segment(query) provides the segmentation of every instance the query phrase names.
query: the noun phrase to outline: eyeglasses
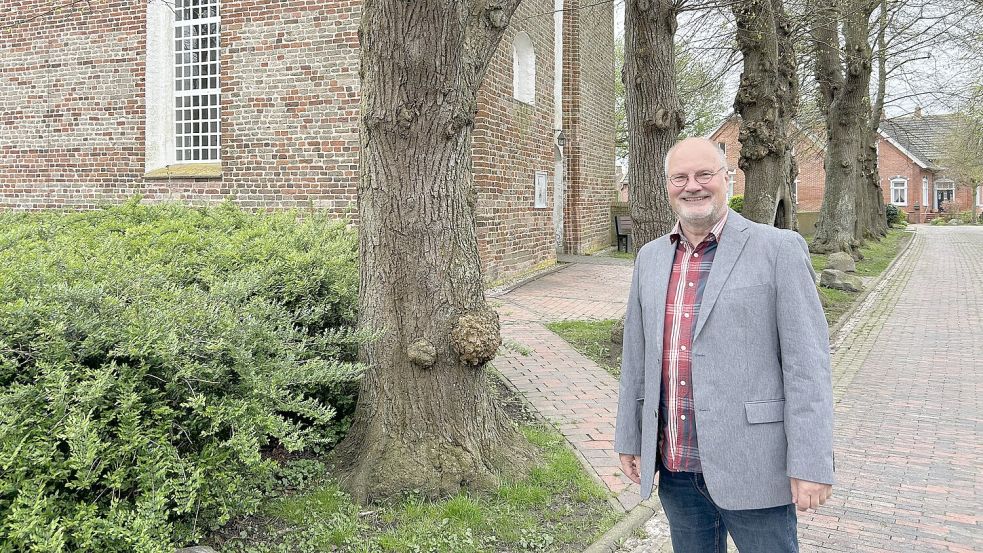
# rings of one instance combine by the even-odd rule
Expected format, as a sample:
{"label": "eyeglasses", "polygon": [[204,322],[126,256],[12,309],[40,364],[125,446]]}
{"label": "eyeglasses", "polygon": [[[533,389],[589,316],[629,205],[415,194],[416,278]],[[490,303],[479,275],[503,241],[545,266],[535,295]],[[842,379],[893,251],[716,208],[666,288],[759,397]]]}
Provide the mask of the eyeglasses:
{"label": "eyeglasses", "polygon": [[[725,168],[721,167],[715,171],[704,170],[698,172],[693,175],[693,179],[699,184],[704,185],[709,183],[715,175]],[[689,181],[690,176],[685,174],[676,174],[669,177],[670,183],[677,187],[684,187]]]}

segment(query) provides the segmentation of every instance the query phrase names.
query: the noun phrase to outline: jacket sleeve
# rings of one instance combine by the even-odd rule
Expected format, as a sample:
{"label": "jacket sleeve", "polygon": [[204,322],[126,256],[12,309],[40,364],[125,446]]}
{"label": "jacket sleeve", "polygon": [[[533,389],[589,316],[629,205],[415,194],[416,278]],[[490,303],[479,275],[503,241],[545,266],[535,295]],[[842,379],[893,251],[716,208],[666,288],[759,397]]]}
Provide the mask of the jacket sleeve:
{"label": "jacket sleeve", "polygon": [[642,431],[641,424],[642,416],[642,402],[638,400],[644,397],[644,371],[645,346],[639,286],[642,250],[636,260],[628,301],[623,338],[623,350],[614,448],[619,453],[640,455]]}
{"label": "jacket sleeve", "polygon": [[814,482],[832,484],[834,480],[833,455],[833,409],[828,327],[815,284],[814,275],[805,241],[798,233],[788,232],[780,246],[776,263],[777,323],[785,396],[784,424],[787,441],[787,476]]}

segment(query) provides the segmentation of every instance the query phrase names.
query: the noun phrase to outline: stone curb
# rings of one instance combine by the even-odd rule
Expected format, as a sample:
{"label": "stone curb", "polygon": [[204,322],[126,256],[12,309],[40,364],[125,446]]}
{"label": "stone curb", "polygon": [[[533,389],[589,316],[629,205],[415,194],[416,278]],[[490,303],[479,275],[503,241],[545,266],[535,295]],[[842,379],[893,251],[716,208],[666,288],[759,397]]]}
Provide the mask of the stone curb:
{"label": "stone curb", "polygon": [[876,276],[874,281],[865,286],[865,290],[861,293],[851,305],[837,320],[829,329],[830,344],[834,344],[838,342],[838,335],[848,321],[852,319],[856,312],[864,303],[871,294],[876,291],[881,282],[893,272],[898,263],[908,251],[915,240],[917,229],[913,229],[909,232],[913,235],[907,241],[904,247],[884,270],[880,274]]}
{"label": "stone curb", "polygon": [[538,270],[517,279],[495,287],[486,289],[484,291],[486,298],[492,298],[504,295],[522,286],[545,276],[564,269],[571,265],[566,262],[558,261],[554,265]]}
{"label": "stone curb", "polygon": [[610,553],[616,551],[624,540],[628,538],[635,530],[643,525],[654,516],[662,511],[661,503],[655,494],[629,511],[625,517],[603,535],[593,544],[583,551],[586,553]]}

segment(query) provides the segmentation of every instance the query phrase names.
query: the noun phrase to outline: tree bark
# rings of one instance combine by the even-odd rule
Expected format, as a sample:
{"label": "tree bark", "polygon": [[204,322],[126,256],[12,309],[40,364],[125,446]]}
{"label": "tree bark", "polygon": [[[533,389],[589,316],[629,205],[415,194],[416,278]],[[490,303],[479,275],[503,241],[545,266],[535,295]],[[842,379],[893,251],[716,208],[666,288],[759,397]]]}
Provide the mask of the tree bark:
{"label": "tree bark", "polygon": [[[812,32],[816,50],[816,74],[820,89],[820,102],[827,120],[826,185],[815,237],[809,248],[816,253],[843,251],[858,257],[872,207],[870,192],[870,120],[872,113],[869,90],[872,67],[872,54],[868,39],[872,4],[850,3],[843,14],[838,10],[836,1],[821,0],[814,11]],[[839,47],[838,25],[843,20],[843,52]]]}
{"label": "tree bark", "polygon": [[519,0],[366,0],[360,25],[362,114],[360,125],[361,163],[359,189],[360,241],[360,325],[377,334],[360,352],[367,365],[351,430],[335,454],[343,486],[359,501],[377,500],[413,491],[429,497],[445,496],[461,489],[494,486],[500,476],[524,469],[531,455],[520,433],[490,396],[485,369],[501,342],[497,315],[484,301],[475,226],[476,193],[471,166],[471,139],[478,88]]}
{"label": "tree bark", "polygon": [[627,0],[625,12],[625,59],[622,76],[626,97],[627,124],[629,141],[629,210],[633,221],[632,238],[633,246],[636,251],[646,243],[670,231],[675,221],[666,189],[664,162],[666,155],[675,142],[685,123],[676,82],[674,37],[677,26],[677,11],[673,2],[665,0]]}
{"label": "tree bark", "polygon": [[878,129],[883,109],[886,87],[887,72],[886,65],[887,47],[886,42],[887,20],[887,9],[886,0],[878,0],[879,11],[877,35],[877,87],[866,133],[867,137],[864,168],[864,174],[866,181],[858,198],[859,231],[858,238],[862,241],[873,239],[877,240],[886,235],[888,228],[882,188],[879,177],[877,151]]}
{"label": "tree bark", "polygon": [[789,126],[795,118],[798,102],[798,84],[795,54],[790,35],[791,25],[780,0],[743,0],[732,7],[737,23],[737,41],[743,56],[743,70],[734,108],[741,117],[739,140],[742,144],[739,166],[745,174],[744,216],[758,222],[788,228],[796,228],[793,191],[797,170],[792,152],[793,144],[789,137]]}

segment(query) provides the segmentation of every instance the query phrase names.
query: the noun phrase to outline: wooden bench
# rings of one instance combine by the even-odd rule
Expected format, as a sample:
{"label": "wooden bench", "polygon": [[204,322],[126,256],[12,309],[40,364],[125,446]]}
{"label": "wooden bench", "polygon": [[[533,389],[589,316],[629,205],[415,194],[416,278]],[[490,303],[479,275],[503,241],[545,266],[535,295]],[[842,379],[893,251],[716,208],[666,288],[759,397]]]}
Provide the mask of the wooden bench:
{"label": "wooden bench", "polygon": [[[626,216],[615,216],[615,229],[617,240],[617,247],[618,251],[630,252],[631,238],[630,236],[633,224],[630,216],[624,215]],[[621,248],[623,244],[625,248]]]}

